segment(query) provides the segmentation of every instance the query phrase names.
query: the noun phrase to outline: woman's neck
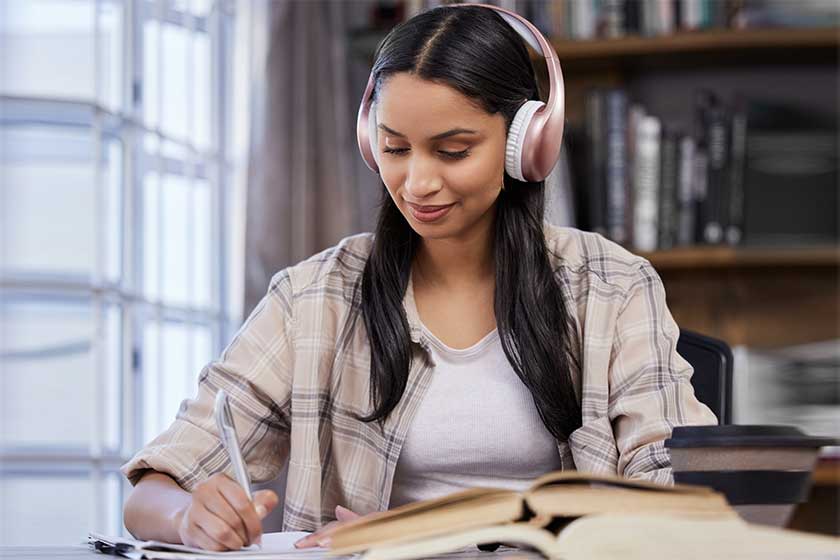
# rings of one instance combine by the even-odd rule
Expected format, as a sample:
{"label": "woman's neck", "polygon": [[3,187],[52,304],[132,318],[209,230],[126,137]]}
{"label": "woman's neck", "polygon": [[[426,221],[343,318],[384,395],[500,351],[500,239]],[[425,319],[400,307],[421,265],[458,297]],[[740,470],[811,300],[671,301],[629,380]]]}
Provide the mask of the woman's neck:
{"label": "woman's neck", "polygon": [[415,284],[420,283],[426,288],[451,290],[456,289],[469,289],[495,280],[495,259],[493,249],[493,222],[489,220],[489,224],[476,228],[463,238],[431,239],[423,239],[414,259]]}

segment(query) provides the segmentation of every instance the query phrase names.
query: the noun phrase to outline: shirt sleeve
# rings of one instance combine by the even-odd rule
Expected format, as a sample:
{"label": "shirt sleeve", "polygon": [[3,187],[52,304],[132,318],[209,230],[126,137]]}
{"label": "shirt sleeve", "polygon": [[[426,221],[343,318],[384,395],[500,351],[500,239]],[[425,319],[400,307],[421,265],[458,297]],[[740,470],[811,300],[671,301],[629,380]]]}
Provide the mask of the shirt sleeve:
{"label": "shirt sleeve", "polygon": [[215,397],[220,388],[228,393],[237,434],[251,478],[255,481],[265,481],[276,477],[288,457],[290,425],[289,409],[293,356],[293,334],[292,291],[288,272],[284,270],[273,276],[267,292],[218,359],[205,366],[199,375],[197,396],[183,401],[174,421],[169,428],[141,449],[120,469],[133,485],[149,469],[169,474],[186,490],[190,491],[200,482],[219,471],[234,474],[220,440],[213,412]]}
{"label": "shirt sleeve", "polygon": [[717,418],[709,408],[696,399],[690,380],[694,369],[676,350],[680,330],[667,307],[664,286],[655,269],[646,260],[639,268],[640,275],[634,282],[618,315],[609,375],[609,414],[619,454],[617,469],[619,475],[668,484],[673,484],[670,457],[663,443],[671,435],[673,426],[717,424]]}

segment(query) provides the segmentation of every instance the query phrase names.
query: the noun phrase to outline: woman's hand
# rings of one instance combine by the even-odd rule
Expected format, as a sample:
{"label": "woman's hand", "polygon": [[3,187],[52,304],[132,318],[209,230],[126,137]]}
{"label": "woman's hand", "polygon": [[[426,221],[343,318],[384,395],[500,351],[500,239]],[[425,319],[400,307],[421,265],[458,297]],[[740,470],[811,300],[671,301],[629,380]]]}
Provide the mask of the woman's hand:
{"label": "woman's hand", "polygon": [[181,542],[186,545],[214,551],[238,550],[253,543],[259,543],[262,532],[261,520],[278,504],[278,496],[272,490],[262,490],[253,494],[253,501],[249,500],[243,488],[225,474],[218,473],[196,486],[191,495],[190,503],[176,514],[176,521]]}
{"label": "woman's hand", "polygon": [[332,533],[343,525],[360,517],[360,515],[353,512],[348,509],[338,505],[335,509],[336,521],[330,522],[320,529],[295,543],[295,548],[308,548],[317,546],[325,548],[329,546]]}

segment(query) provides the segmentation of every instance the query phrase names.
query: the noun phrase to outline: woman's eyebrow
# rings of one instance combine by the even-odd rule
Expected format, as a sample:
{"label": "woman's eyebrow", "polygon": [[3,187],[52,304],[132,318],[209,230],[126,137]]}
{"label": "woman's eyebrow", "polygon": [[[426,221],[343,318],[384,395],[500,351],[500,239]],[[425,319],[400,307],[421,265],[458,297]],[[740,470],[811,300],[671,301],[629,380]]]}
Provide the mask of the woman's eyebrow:
{"label": "woman's eyebrow", "polygon": [[[448,131],[433,136],[428,140],[439,140],[459,134],[478,134],[478,131],[462,128],[455,128]],[[388,133],[395,136],[405,138],[405,135],[392,129],[384,124],[380,123],[378,127]]]}

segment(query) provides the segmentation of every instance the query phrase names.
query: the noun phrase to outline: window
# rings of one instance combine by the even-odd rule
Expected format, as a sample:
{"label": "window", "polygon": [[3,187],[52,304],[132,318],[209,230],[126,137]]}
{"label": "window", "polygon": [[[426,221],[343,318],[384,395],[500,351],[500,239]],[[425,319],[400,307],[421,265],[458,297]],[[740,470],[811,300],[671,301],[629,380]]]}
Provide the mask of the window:
{"label": "window", "polygon": [[121,509],[128,486],[117,469],[133,452],[171,423],[182,399],[194,396],[199,370],[219,353],[235,327],[228,303],[225,271],[231,245],[228,232],[231,178],[230,147],[233,3],[220,0],[4,0],[0,6],[0,373],[0,544],[78,544],[91,529],[116,534],[123,532]]}

